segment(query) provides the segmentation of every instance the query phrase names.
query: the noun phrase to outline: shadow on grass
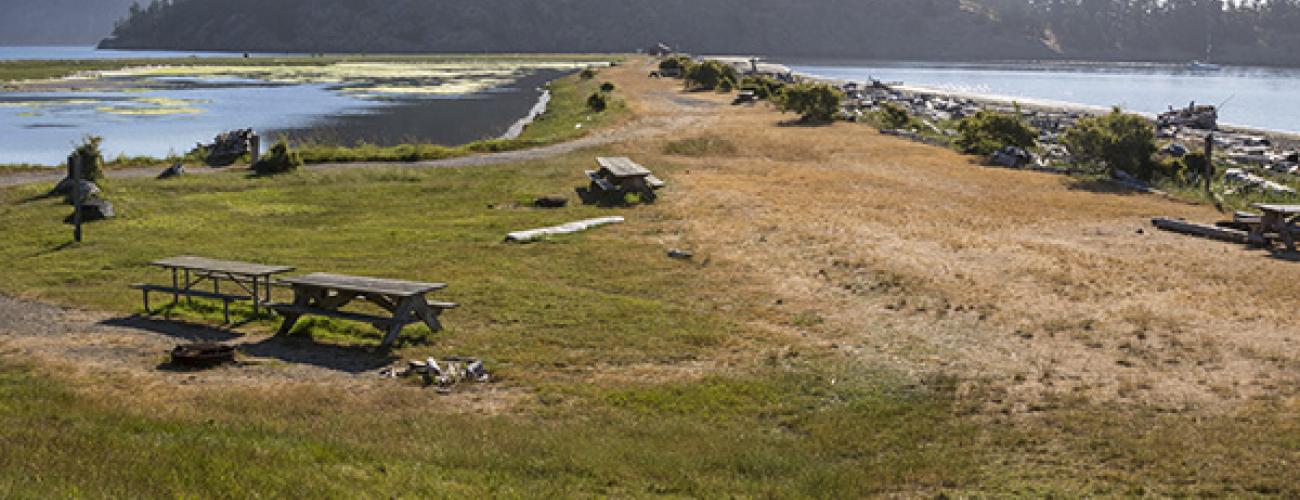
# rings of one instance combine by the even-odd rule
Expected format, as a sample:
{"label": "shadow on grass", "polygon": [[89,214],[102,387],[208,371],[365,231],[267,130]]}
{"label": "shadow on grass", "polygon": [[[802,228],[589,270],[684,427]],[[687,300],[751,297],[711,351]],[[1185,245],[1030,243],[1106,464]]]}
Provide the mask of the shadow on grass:
{"label": "shadow on grass", "polygon": [[[273,336],[250,342],[233,343],[247,337],[233,331],[171,320],[150,318],[137,315],[106,320],[101,325],[147,331],[173,338],[183,342],[224,343],[235,346],[241,353],[253,357],[279,360],[287,363],[311,365],[331,370],[354,374],[380,369],[395,362],[398,358],[387,349],[341,346],[319,343],[308,336],[298,335]],[[192,369],[177,367],[165,362],[157,368],[172,371],[192,371]]]}
{"label": "shadow on grass", "polygon": [[1080,179],[1078,180],[1072,180],[1066,188],[1072,191],[1083,191],[1100,194],[1135,195],[1144,193],[1145,192],[1135,188],[1121,183],[1106,179]]}

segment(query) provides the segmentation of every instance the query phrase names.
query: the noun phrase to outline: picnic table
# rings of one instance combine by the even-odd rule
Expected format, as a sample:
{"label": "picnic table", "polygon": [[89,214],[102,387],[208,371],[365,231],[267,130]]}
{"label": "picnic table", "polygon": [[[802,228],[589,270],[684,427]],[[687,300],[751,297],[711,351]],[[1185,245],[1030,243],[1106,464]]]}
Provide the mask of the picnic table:
{"label": "picnic table", "polygon": [[[426,295],[447,287],[442,283],[428,283],[322,273],[317,273],[304,276],[281,279],[280,284],[293,288],[294,298],[293,304],[275,304],[271,306],[283,316],[284,320],[277,335],[287,334],[303,315],[315,315],[369,323],[387,333],[382,346],[391,346],[405,326],[422,321],[434,332],[442,331],[442,326],[438,319],[443,311],[459,307],[457,303],[428,301]],[[355,300],[365,300],[387,311],[391,315],[383,316],[341,311],[342,308]]]}
{"label": "picnic table", "polygon": [[620,202],[626,193],[636,193],[641,195],[643,200],[652,201],[655,197],[655,190],[663,188],[666,184],[645,167],[625,157],[597,157],[598,170],[586,171],[587,178],[591,181],[588,190],[599,197],[612,197]]}
{"label": "picnic table", "polygon": [[[230,322],[229,305],[231,301],[252,301],[255,316],[260,313],[260,305],[271,300],[271,281],[273,276],[293,271],[293,267],[220,260],[191,256],[180,256],[150,262],[151,266],[171,270],[171,285],[135,284],[130,287],[142,291],[145,311],[150,312],[149,297],[150,292],[173,294],[173,303],[179,302],[181,296],[223,300],[225,321]],[[221,281],[228,281],[237,286],[244,294],[222,293]],[[199,290],[194,287],[205,281],[212,282],[212,292]]]}
{"label": "picnic table", "polygon": [[1255,204],[1251,207],[1263,213],[1258,223],[1251,225],[1250,242],[1260,244],[1267,242],[1265,237],[1267,233],[1276,232],[1285,244],[1288,251],[1296,252],[1296,239],[1300,232],[1296,227],[1300,221],[1300,205],[1268,204]]}

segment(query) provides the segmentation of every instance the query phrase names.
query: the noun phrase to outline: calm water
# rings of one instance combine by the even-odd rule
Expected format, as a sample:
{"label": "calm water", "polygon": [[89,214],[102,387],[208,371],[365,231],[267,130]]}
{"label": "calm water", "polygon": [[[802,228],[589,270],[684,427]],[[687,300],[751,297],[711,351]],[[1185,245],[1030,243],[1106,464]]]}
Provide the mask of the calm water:
{"label": "calm water", "polygon": [[1106,107],[1117,105],[1129,110],[1152,114],[1167,110],[1169,105],[1184,106],[1191,101],[1214,104],[1224,103],[1220,115],[1224,123],[1273,130],[1300,132],[1300,70],[1227,67],[1217,72],[1192,72],[1181,66],[1140,64],[1026,64],[826,63],[785,61],[798,73],[860,82],[870,78],[956,92],[992,95],[1029,100],[1064,102]]}
{"label": "calm water", "polygon": [[[497,70],[456,69],[454,75],[432,69],[421,73],[390,65],[376,68],[348,68],[338,74],[302,75],[137,75],[109,76],[88,81],[69,80],[0,91],[0,164],[59,164],[78,141],[87,134],[103,136],[105,156],[130,155],[166,156],[170,153],[182,154],[226,129],[253,128],[271,139],[277,136],[347,144],[363,142],[381,145],[415,142],[455,144],[502,136],[517,121],[529,114],[542,92],[538,87],[563,74],[560,69],[520,68],[503,75]],[[190,56],[189,53],[144,53],[56,47],[19,48],[2,47],[0,59],[65,59]]]}

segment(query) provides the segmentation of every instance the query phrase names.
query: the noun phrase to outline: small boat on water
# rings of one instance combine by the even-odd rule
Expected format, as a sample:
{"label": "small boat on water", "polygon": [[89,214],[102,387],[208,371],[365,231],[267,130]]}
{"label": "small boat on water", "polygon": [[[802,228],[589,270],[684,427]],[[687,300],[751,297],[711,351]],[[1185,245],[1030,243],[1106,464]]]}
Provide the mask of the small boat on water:
{"label": "small boat on water", "polygon": [[1215,64],[1194,60],[1187,64],[1186,69],[1195,72],[1214,72],[1222,70],[1222,66]]}

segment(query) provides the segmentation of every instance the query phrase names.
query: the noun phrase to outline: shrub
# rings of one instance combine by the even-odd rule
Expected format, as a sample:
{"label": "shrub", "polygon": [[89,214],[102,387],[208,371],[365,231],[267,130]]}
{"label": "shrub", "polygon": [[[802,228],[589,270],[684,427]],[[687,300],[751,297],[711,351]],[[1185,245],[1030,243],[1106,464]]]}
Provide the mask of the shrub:
{"label": "shrub", "polygon": [[599,92],[591,94],[587,101],[588,108],[597,113],[605,111],[608,107],[609,99],[605,94]]}
{"label": "shrub", "polygon": [[837,88],[831,85],[819,83],[815,84],[802,83],[786,87],[776,103],[781,111],[801,114],[801,121],[807,122],[814,121],[824,122],[832,120],[839,110],[844,94]]}
{"label": "shrub", "polygon": [[774,78],[763,76],[751,76],[742,78],[739,87],[743,90],[751,90],[755,92],[755,96],[761,99],[775,99],[780,95],[786,83]]}
{"label": "shrub", "polygon": [[659,69],[664,72],[679,71],[684,75],[687,69],[692,65],[692,61],[688,58],[684,56],[674,56],[662,60],[659,64]]}
{"label": "shrub", "polygon": [[876,113],[876,114],[882,129],[900,129],[907,128],[913,121],[912,116],[902,107],[894,103],[885,102]]}
{"label": "shrub", "polygon": [[582,70],[579,75],[581,79],[585,80],[589,80],[594,79],[597,73],[593,68],[587,68]]}
{"label": "shrub", "polygon": [[1086,163],[1103,164],[1111,172],[1124,171],[1142,180],[1150,180],[1155,177],[1159,170],[1151,158],[1157,150],[1153,125],[1145,119],[1139,116],[1125,114],[1118,108],[1114,108],[1111,113],[1103,116],[1084,118],[1066,133],[1062,141],[1076,160]]}
{"label": "shrub", "polygon": [[1010,114],[987,111],[980,111],[975,114],[962,120],[957,127],[959,135],[955,141],[956,145],[966,153],[988,155],[1005,147],[1012,146],[1027,149],[1034,147],[1038,133],[1021,120],[1019,114]]}
{"label": "shrub", "polygon": [[104,175],[103,168],[105,162],[101,151],[102,137],[88,135],[83,138],[82,143],[75,148],[73,155],[81,159],[81,175],[84,180],[95,182],[101,180]]}
{"label": "shrub", "polygon": [[736,68],[716,61],[706,61],[702,63],[691,65],[685,73],[686,87],[701,90],[716,90],[723,87],[734,88],[735,83],[739,78]]}
{"label": "shrub", "polygon": [[616,88],[615,84],[611,82],[604,82],[600,87],[601,91],[606,93],[613,92]]}
{"label": "shrub", "polygon": [[257,163],[252,166],[253,170],[260,175],[273,175],[292,171],[303,165],[303,161],[300,155],[290,147],[286,139],[282,137],[272,147],[266,155],[259,159]]}

